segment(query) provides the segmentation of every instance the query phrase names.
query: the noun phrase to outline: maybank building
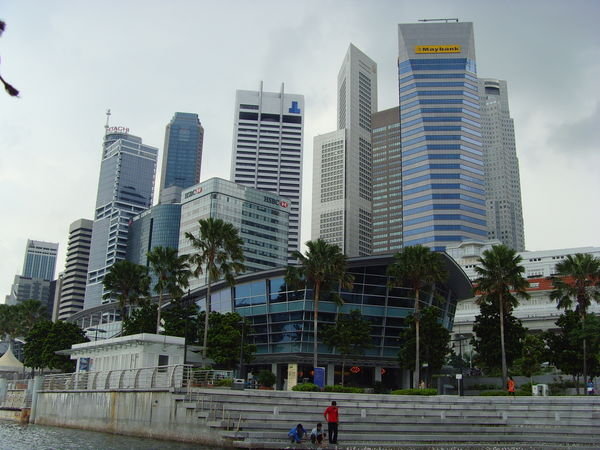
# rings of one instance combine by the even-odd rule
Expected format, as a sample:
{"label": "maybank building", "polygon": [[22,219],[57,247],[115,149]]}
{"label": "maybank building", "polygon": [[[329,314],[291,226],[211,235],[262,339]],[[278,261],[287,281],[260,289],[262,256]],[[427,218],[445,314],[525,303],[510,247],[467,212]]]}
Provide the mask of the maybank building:
{"label": "maybank building", "polygon": [[404,246],[421,244],[443,252],[447,246],[466,240],[483,240],[487,238],[484,168],[483,162],[480,106],[476,70],[473,25],[467,22],[451,22],[439,23],[399,24],[399,75],[402,164],[403,230]]}

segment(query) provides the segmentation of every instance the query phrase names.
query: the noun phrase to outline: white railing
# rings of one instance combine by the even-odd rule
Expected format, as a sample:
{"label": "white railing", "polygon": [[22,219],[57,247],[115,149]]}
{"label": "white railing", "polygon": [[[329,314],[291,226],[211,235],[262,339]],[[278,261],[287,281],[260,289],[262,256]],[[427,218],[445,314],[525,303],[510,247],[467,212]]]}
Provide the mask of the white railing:
{"label": "white railing", "polygon": [[46,375],[43,380],[42,391],[69,391],[92,390],[160,390],[176,388],[183,389],[188,389],[193,386],[211,385],[225,378],[232,378],[232,371],[201,370],[195,369],[188,365],[174,365],[147,368],[127,369],[93,372],[78,372],[66,374]]}

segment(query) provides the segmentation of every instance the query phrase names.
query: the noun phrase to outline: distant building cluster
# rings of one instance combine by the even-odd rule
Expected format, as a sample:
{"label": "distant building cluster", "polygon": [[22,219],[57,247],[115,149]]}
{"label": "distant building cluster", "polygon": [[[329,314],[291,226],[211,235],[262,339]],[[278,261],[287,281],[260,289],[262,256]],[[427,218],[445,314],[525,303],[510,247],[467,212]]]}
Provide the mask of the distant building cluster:
{"label": "distant building cluster", "polygon": [[[507,81],[478,77],[472,22],[427,22],[398,25],[398,106],[378,111],[377,63],[351,43],[342,61],[337,80],[337,130],[313,137],[311,239],[321,238],[340,247],[348,257],[357,258],[366,274],[373,270],[369,258],[389,257],[403,247],[420,244],[450,255],[471,275],[470,267],[482,249],[498,241],[518,250],[526,261],[535,253],[526,253],[519,173],[513,121],[510,116]],[[28,240],[23,274],[17,276],[7,300],[8,304],[35,297],[48,306],[54,320],[72,320],[85,327],[107,327],[119,318],[109,299],[103,299],[103,277],[115,262],[126,259],[147,266],[147,253],[157,246],[176,247],[181,255],[193,252],[185,232],[198,233],[198,220],[214,216],[234,224],[242,238],[248,276],[261,271],[270,271],[277,280],[258,276],[256,296],[225,288],[212,301],[218,311],[241,310],[264,330],[260,338],[261,360],[269,362],[268,354],[308,347],[284,346],[298,330],[293,313],[284,313],[276,289],[282,275],[278,270],[293,261],[292,252],[300,249],[305,96],[285,92],[283,83],[279,92],[264,92],[262,83],[257,91],[238,90],[235,97],[230,180],[200,178],[203,153],[224,150],[203,148],[205,130],[196,113],[176,112],[166,127],[157,205],[153,205],[159,149],[144,143],[124,126],[109,126],[107,118],[93,219],[76,219],[70,226],[65,269],[52,286],[58,245]],[[395,312],[382,292],[380,297],[360,294],[363,315],[369,316],[385,330],[396,326],[411,311]],[[474,317],[468,306],[459,302],[455,324],[464,334]],[[399,343],[380,335],[382,352],[389,358]],[[201,292],[205,282],[201,278],[192,282],[191,292]],[[445,323],[452,328],[452,311],[446,311]],[[548,254],[563,255],[572,250],[556,250]],[[382,368],[374,354],[371,366]],[[452,295],[452,306],[462,298]],[[284,333],[277,341],[275,328]]]}

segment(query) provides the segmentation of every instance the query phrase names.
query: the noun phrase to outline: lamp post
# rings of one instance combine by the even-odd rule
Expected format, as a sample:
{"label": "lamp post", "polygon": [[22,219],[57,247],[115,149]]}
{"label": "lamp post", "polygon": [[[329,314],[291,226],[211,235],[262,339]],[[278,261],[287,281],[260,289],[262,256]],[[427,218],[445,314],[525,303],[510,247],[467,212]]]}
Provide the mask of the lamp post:
{"label": "lamp post", "polygon": [[241,379],[243,376],[243,354],[244,338],[245,324],[245,320],[244,322],[243,320],[238,323],[241,325],[241,337],[240,350],[239,371],[239,375]]}

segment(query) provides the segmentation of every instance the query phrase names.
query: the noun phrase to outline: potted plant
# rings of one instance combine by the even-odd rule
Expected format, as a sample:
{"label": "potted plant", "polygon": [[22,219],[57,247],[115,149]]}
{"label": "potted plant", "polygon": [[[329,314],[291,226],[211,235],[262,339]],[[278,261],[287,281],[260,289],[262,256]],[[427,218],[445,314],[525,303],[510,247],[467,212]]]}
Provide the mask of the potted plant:
{"label": "potted plant", "polygon": [[272,371],[267,370],[263,370],[259,372],[257,376],[257,380],[260,386],[260,389],[273,389],[273,385],[276,381],[276,375],[271,372]]}

